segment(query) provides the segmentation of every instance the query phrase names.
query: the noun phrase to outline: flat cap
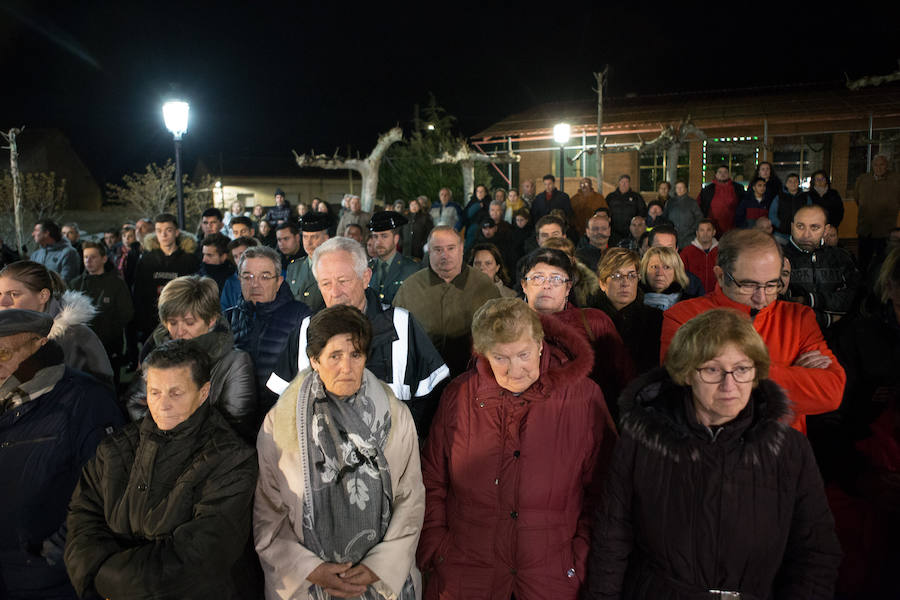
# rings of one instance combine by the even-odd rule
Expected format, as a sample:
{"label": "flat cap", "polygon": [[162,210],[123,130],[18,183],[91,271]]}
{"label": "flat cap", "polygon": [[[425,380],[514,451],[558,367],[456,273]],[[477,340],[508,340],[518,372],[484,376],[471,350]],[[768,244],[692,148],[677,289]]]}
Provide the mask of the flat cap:
{"label": "flat cap", "polygon": [[482,219],[480,223],[481,228],[491,228],[499,226],[492,218],[488,217]]}
{"label": "flat cap", "polygon": [[310,232],[314,232],[326,230],[331,225],[331,219],[329,213],[308,212],[300,218],[300,225],[301,231]]}
{"label": "flat cap", "polygon": [[43,337],[48,336],[53,324],[53,318],[47,313],[29,310],[19,309],[9,309],[0,311],[0,337],[4,337],[22,333],[33,333]]}
{"label": "flat cap", "polygon": [[369,230],[375,232],[389,231],[400,227],[408,223],[408,219],[396,211],[381,211],[373,215],[368,224]]}

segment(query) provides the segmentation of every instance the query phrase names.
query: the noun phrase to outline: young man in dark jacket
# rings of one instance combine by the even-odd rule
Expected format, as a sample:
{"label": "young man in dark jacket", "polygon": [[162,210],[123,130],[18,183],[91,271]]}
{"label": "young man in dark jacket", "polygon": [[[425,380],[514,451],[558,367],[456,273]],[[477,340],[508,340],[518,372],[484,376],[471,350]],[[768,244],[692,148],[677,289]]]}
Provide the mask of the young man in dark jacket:
{"label": "young man in dark jacket", "polygon": [[68,573],[79,596],[163,598],[233,598],[244,586],[230,575],[248,572],[237,566],[248,547],[253,495],[258,468],[255,449],[243,442],[207,400],[210,387],[210,359],[186,340],[173,340],[152,351],[143,364],[148,394],[149,415],[109,437],[98,447],[96,457],[85,466],[70,506],[65,560]]}
{"label": "young man in dark jacket", "polygon": [[627,238],[629,233],[629,226],[633,217],[639,216],[643,218],[647,217],[647,208],[642,196],[638,193],[631,189],[631,179],[629,175],[623,174],[619,178],[616,190],[607,195],[606,199],[609,210],[614,238],[621,239]]}

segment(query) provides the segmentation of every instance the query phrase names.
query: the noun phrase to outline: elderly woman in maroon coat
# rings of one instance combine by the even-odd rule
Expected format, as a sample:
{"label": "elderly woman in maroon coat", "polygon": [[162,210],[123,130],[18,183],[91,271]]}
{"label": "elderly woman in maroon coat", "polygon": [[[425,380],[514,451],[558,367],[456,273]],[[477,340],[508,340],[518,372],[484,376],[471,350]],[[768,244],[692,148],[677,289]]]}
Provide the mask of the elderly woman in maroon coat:
{"label": "elderly woman in maroon coat", "polygon": [[453,381],[445,390],[423,454],[422,467],[426,493],[426,514],[417,554],[418,565],[431,572],[426,599],[497,598],[575,600],[585,578],[591,513],[616,435],[599,387],[587,377],[593,363],[593,353],[583,337],[551,316],[540,316],[520,300],[507,298],[487,301],[474,316],[472,330],[477,359],[475,367]]}

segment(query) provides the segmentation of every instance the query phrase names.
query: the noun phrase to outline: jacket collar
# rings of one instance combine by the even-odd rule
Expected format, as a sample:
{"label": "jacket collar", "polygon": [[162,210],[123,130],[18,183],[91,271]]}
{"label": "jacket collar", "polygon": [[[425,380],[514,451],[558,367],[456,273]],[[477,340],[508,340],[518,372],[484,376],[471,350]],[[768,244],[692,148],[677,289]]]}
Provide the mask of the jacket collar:
{"label": "jacket collar", "polygon": [[[467,265],[463,264],[461,273],[448,283],[463,291],[465,287],[469,273],[470,267]],[[429,266],[428,268],[429,276],[429,285],[434,286],[447,283]]]}
{"label": "jacket collar", "polygon": [[149,411],[147,413],[140,425],[141,438],[154,437],[168,439],[175,439],[196,438],[196,433],[206,421],[209,415],[210,407],[210,400],[208,397],[186,420],[170,430],[164,431],[158,428]]}
{"label": "jacket collar", "polygon": [[762,309],[754,311],[750,306],[734,301],[724,294],[721,288],[717,283],[714,291],[711,295],[714,302],[718,307],[722,307],[731,308],[751,317],[751,319],[756,317],[756,315],[763,314],[773,311],[776,304],[783,301],[779,299],[775,300]]}

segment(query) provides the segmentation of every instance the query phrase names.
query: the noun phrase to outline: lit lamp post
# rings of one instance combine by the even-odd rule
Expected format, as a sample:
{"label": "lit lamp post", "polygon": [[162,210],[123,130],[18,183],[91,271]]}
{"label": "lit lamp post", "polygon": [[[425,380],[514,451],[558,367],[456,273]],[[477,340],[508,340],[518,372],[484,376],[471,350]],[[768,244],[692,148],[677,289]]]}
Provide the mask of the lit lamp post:
{"label": "lit lamp post", "polygon": [[555,141],[560,144],[559,177],[560,184],[559,188],[562,193],[564,190],[564,179],[565,157],[565,144],[569,141],[571,134],[571,126],[567,123],[559,123],[553,127],[553,136]]}
{"label": "lit lamp post", "polygon": [[175,155],[176,171],[175,175],[177,194],[178,225],[181,230],[185,228],[185,213],[183,197],[183,187],[181,171],[181,141],[183,134],[187,131],[189,107],[188,102],[178,101],[168,101],[163,106],[163,114],[166,127],[173,134],[175,146]]}

